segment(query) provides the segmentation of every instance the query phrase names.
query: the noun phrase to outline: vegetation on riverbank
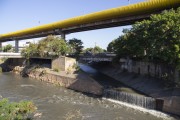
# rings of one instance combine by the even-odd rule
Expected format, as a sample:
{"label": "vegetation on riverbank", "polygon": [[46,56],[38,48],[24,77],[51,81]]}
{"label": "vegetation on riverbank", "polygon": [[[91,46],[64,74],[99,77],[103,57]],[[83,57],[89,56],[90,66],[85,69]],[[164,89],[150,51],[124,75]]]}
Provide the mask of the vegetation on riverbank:
{"label": "vegetation on riverbank", "polygon": [[176,11],[172,9],[168,11],[165,11],[160,14],[152,15],[149,20],[145,20],[141,22],[137,22],[137,23],[133,25],[131,29],[127,29],[123,31],[124,35],[121,36],[115,40],[110,43],[107,48],[109,52],[113,52],[117,53],[118,57],[126,57],[144,59],[150,61],[157,61],[164,62],[168,64],[170,64],[178,68],[180,67],[180,38],[179,34],[180,30],[180,9],[179,7]]}
{"label": "vegetation on riverbank", "polygon": [[72,40],[71,38],[68,42],[69,48],[69,52],[70,56],[73,56],[78,59],[80,55],[81,52],[82,54],[83,46],[84,48],[83,43],[81,40],[74,38]]}
{"label": "vegetation on riverbank", "polygon": [[12,52],[13,51],[12,47],[13,48],[11,44],[9,44],[5,46],[1,48],[0,47],[0,51],[7,52]]}
{"label": "vegetation on riverbank", "polygon": [[87,53],[88,53],[88,52],[92,54],[96,54],[106,52],[106,50],[101,48],[102,47],[96,46],[93,48],[94,47],[87,48],[82,52]]}
{"label": "vegetation on riverbank", "polygon": [[[127,57],[133,59],[143,61],[158,63],[162,63],[171,67],[174,68],[173,74],[174,74],[178,73],[174,70],[180,70],[180,35],[179,37],[180,29],[180,9],[179,7],[176,11],[172,9],[168,11],[165,11],[160,14],[156,14],[151,16],[149,20],[145,20],[132,25],[132,28],[123,30],[124,35],[122,35],[118,38],[114,40],[108,45],[107,49],[109,52],[113,52],[117,54],[117,58]],[[165,76],[165,79],[174,79],[173,76]],[[180,83],[180,80],[178,80],[177,83]]]}
{"label": "vegetation on riverbank", "polygon": [[28,120],[32,119],[28,116],[31,114],[35,112],[37,108],[36,107],[34,104],[34,103],[27,101],[21,101],[17,103],[18,102],[9,102],[9,100],[7,99],[3,99],[1,100],[0,101],[0,120]]}
{"label": "vegetation on riverbank", "polygon": [[21,51],[22,56],[23,56],[27,59],[29,59],[31,57],[48,57],[65,56],[67,54],[73,55],[74,57],[78,58],[79,54],[81,53],[83,48],[82,44],[83,44],[81,40],[77,39],[70,39],[69,41],[65,41],[65,40],[60,38],[60,37],[50,35],[45,38],[41,40],[37,43],[30,43],[28,47],[27,47]]}
{"label": "vegetation on riverbank", "polygon": [[43,57],[54,56],[65,55],[67,53],[68,49],[67,45],[65,41],[66,40],[61,39],[58,37],[53,36],[49,36],[41,40],[36,44],[37,43],[30,43],[29,46],[22,50],[21,54],[23,54],[21,55],[28,59],[31,57]]}

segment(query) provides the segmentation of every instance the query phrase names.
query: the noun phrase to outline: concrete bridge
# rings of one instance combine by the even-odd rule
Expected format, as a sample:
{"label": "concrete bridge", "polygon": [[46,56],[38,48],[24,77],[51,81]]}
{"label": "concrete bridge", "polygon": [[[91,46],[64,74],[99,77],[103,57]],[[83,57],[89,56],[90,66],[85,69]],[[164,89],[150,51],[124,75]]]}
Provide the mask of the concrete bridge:
{"label": "concrete bridge", "polygon": [[80,57],[80,60],[94,62],[112,62],[113,58],[117,55],[116,54],[108,53],[99,53],[101,54],[89,55],[85,55]]}
{"label": "concrete bridge", "polygon": [[49,24],[47,24],[35,27],[17,31],[4,34],[0,34],[0,47],[3,47],[2,46],[1,42],[10,41],[15,41],[15,51],[18,52],[19,40],[29,39],[33,38],[44,37],[48,35],[61,35],[62,38],[65,39],[65,35],[71,33],[83,31],[93,30],[98,29],[114,27],[128,25],[132,24],[137,21],[140,21],[145,19],[149,19],[150,15],[153,14],[159,13],[164,10],[174,8],[176,8],[180,6],[180,0],[150,0],[152,1],[140,2],[142,3],[133,4],[126,6],[119,7],[106,10],[85,15],[72,18],[64,20]]}
{"label": "concrete bridge", "polygon": [[23,58],[21,55],[21,53],[4,53],[0,52],[0,58]]}

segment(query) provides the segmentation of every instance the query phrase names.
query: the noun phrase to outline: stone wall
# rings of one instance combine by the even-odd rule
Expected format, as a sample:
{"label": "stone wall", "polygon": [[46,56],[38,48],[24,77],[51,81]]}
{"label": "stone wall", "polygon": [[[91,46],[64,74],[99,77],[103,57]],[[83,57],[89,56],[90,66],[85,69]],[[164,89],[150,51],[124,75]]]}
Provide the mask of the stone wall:
{"label": "stone wall", "polygon": [[81,73],[75,77],[68,77],[56,74],[50,73],[44,73],[36,71],[29,73],[29,77],[30,77],[41,80],[42,81],[43,81],[55,84],[59,86],[61,86],[74,90],[86,93],[89,93],[97,95],[102,95],[102,89],[103,89],[101,85],[100,85],[94,80],[88,76],[83,73]]}
{"label": "stone wall", "polygon": [[68,71],[68,69],[74,69],[75,65],[77,64],[76,59],[67,57],[65,57],[65,71]]}
{"label": "stone wall", "polygon": [[[83,72],[79,72],[78,74],[71,74],[59,73],[51,71],[49,71],[45,69],[34,69],[36,70],[32,70],[28,75],[29,77],[46,82],[48,82],[56,85],[59,86],[65,87],[70,89],[85,93],[89,93],[97,95],[102,95],[103,87],[93,79],[87,75],[87,74]],[[14,72],[18,74],[20,74],[22,70],[23,72],[23,67],[16,66],[13,71]]]}

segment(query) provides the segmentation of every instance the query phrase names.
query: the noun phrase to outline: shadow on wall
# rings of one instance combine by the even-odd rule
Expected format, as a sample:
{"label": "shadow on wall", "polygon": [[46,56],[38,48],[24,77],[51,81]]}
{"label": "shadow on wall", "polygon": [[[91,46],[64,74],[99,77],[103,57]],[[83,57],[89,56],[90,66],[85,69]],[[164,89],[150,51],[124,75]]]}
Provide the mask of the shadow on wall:
{"label": "shadow on wall", "polygon": [[[107,75],[127,85],[152,97],[158,99],[164,100],[163,111],[174,114],[179,115],[180,115],[180,100],[179,102],[180,96],[180,88],[171,86],[169,86],[168,82],[167,82],[162,79],[157,78],[159,77],[151,77],[150,75],[144,74],[138,74],[138,68],[140,64],[134,66],[138,66],[135,73],[133,72],[125,71],[120,67],[123,65],[119,64],[110,64],[108,65],[104,63],[105,64],[96,64],[95,66],[98,70]],[[141,64],[143,69],[142,70],[147,68],[147,72],[148,70],[148,66],[143,68],[143,66],[145,66],[145,64]],[[162,68],[163,70],[163,67]]]}
{"label": "shadow on wall", "polygon": [[7,58],[7,60],[6,58],[2,64],[0,64],[0,68],[1,67],[3,72],[9,72],[13,70],[15,66],[21,66],[25,63],[25,59],[23,58]]}
{"label": "shadow on wall", "polygon": [[103,94],[103,86],[102,86],[95,80],[90,77],[85,73],[81,71],[80,71],[77,76],[74,82],[67,87],[70,89],[71,89],[86,93],[88,93],[100,96]]}

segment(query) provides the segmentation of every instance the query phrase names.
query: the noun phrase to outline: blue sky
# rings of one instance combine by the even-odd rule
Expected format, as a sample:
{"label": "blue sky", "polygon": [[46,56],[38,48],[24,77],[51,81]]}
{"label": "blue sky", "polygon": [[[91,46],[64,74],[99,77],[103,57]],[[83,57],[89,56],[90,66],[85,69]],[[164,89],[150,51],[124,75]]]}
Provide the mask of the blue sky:
{"label": "blue sky", "polygon": [[[127,1],[129,0],[0,0],[0,34],[1,34],[14,31],[45,24],[62,20],[86,14],[116,7],[122,6],[139,2],[146,1],[144,0],[130,0],[130,2]],[[124,27],[119,27],[104,29],[95,30],[83,32],[73,33],[66,36],[66,39],[77,38],[82,40],[86,49],[88,47],[93,47],[96,45],[95,44],[103,48],[106,48],[109,42],[121,35],[124,28],[128,28],[131,26],[122,26]],[[25,44],[26,41],[21,41],[20,44],[21,46]],[[3,43],[3,45],[9,44],[9,43],[14,45],[14,42],[9,42],[7,43]],[[29,41],[37,41],[37,39],[32,39],[30,40],[26,40]]]}

